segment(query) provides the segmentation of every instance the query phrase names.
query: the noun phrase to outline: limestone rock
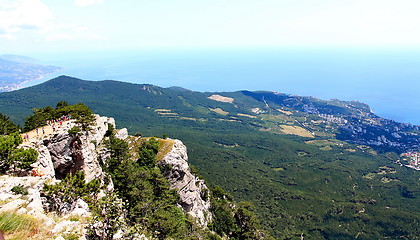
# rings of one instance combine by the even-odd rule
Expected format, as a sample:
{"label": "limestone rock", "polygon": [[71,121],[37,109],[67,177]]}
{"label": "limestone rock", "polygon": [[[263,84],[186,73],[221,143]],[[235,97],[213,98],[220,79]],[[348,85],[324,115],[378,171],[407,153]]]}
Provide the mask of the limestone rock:
{"label": "limestone rock", "polygon": [[97,146],[101,144],[106,134],[109,125],[115,126],[115,119],[96,115],[91,131],[83,132],[79,134],[69,134],[68,131],[77,124],[72,120],[66,122],[61,125],[56,125],[54,131],[50,134],[45,134],[39,142],[35,141],[20,147],[32,147],[38,151],[38,161],[31,166],[41,171],[44,176],[51,177],[56,177],[60,179],[64,178],[68,174],[80,170],[84,171],[87,182],[93,179],[100,178],[103,174],[102,170],[98,161],[98,155]]}
{"label": "limestone rock", "polygon": [[55,177],[55,171],[51,156],[49,151],[47,147],[43,145],[38,145],[37,149],[38,153],[38,157],[37,162],[31,165],[33,168],[37,168],[47,177],[51,177],[51,178]]}
{"label": "limestone rock", "polygon": [[192,174],[189,168],[187,150],[186,146],[180,140],[173,140],[174,142],[172,149],[159,163],[165,166],[169,166],[165,174],[171,185],[171,189],[177,189],[180,196],[179,204],[182,209],[193,217],[196,218],[198,223],[202,226],[206,226],[211,220],[211,215],[209,211],[210,207],[210,202],[207,197],[208,193],[208,189],[203,180]]}
{"label": "limestone rock", "polygon": [[73,210],[68,214],[71,215],[76,215],[82,217],[88,217],[91,215],[88,204],[84,201],[82,199],[78,199],[74,204],[73,202],[72,208]]}
{"label": "limestone rock", "polygon": [[[26,205],[27,210],[34,210],[39,212],[43,212],[43,208],[41,199],[40,194],[40,190],[47,178],[31,177],[12,177],[7,175],[0,177],[0,199],[4,201],[8,201],[10,202],[1,206],[1,211],[13,211],[19,209],[22,205]],[[28,194],[25,198],[25,200],[20,199],[21,195],[17,195],[12,192],[12,188],[16,186],[21,186],[28,189]]]}
{"label": "limestone rock", "polygon": [[127,138],[128,136],[128,132],[126,128],[122,128],[124,129],[117,130],[117,133],[116,131],[115,137],[120,139],[123,140]]}
{"label": "limestone rock", "polygon": [[15,211],[21,208],[26,202],[25,200],[21,199],[16,199],[12,201],[1,206],[3,207],[0,208],[0,212],[4,212],[2,211],[8,212]]}

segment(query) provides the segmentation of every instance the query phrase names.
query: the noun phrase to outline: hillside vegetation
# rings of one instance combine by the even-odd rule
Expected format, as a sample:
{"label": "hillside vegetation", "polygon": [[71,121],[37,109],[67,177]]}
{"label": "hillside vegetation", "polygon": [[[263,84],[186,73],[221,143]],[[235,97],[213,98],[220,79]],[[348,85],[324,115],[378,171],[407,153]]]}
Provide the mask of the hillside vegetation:
{"label": "hillside vegetation", "polygon": [[160,88],[155,86],[134,84],[111,81],[91,82],[63,76],[33,87],[0,95],[0,111],[21,124],[18,120],[28,116],[33,108],[40,108],[63,100],[72,103],[82,102],[99,114],[114,116],[120,126],[128,128],[129,132],[151,136],[168,135],[182,140],[188,146],[190,161],[210,184],[219,185],[239,201],[248,201],[254,204],[262,225],[278,239],[340,239],[414,238],[419,235],[420,208],[419,201],[420,193],[419,172],[394,163],[398,158],[398,153],[418,149],[419,139],[419,127],[383,119],[373,114],[368,106],[359,102],[325,101],[314,98],[293,96],[270,92],[201,93],[175,88]]}
{"label": "hillside vegetation", "polygon": [[[145,236],[150,239],[272,239],[270,235],[261,230],[260,224],[254,213],[254,206],[248,202],[235,203],[231,196],[216,185],[209,189],[204,183],[195,182],[194,187],[198,184],[203,184],[199,198],[188,195],[194,202],[188,202],[192,206],[198,206],[200,200],[210,204],[202,210],[205,214],[205,222],[190,213],[186,209],[179,189],[172,186],[178,182],[184,183],[184,176],[171,177],[171,169],[176,169],[176,174],[191,175],[185,149],[180,157],[173,153],[174,145],[181,143],[179,140],[129,136],[123,139],[116,136],[120,131],[114,129],[114,121],[104,117],[94,116],[91,110],[83,104],[70,105],[64,101],[60,101],[55,108],[49,106],[33,109],[34,113],[26,118],[25,127],[32,131],[31,126],[43,128],[45,123],[53,120],[60,116],[72,116],[57,126],[53,133],[38,135],[36,139],[25,139],[25,147],[31,145],[36,149],[47,148],[41,145],[51,142],[56,143],[67,138],[79,145],[88,156],[101,152],[94,160],[97,164],[97,169],[81,167],[86,160],[83,155],[75,156],[71,144],[65,144],[63,149],[56,146],[50,147],[50,156],[37,162],[50,160],[53,172],[29,166],[37,160],[38,151],[31,149],[24,150],[16,146],[22,142],[22,137],[16,132],[11,133],[7,132],[0,135],[0,174],[9,173],[1,177],[12,181],[24,182],[29,180],[44,182],[42,189],[35,189],[34,184],[16,185],[11,189],[2,183],[2,203],[0,207],[0,238],[5,233],[7,239],[56,239],[57,235],[69,239],[79,239],[82,235],[89,239],[137,239]],[[57,156],[67,152],[72,163],[59,174]],[[35,153],[29,161],[22,162],[22,158],[9,160],[8,154],[14,156],[16,151]],[[85,203],[88,214],[78,215],[74,209],[81,204],[80,200]],[[59,231],[57,225],[65,223],[70,214],[72,228]],[[2,115],[5,125],[18,129],[6,116]],[[171,161],[181,161],[184,165],[182,171]],[[42,202],[33,199],[34,192],[43,197]],[[15,207],[19,209],[24,205],[28,205],[28,210],[12,211]],[[33,210],[35,204],[27,204],[26,200],[42,205]],[[187,192],[198,191],[186,184]],[[96,136],[95,140],[84,141],[87,136]],[[93,172],[100,172],[98,176],[87,178]],[[48,221],[48,226],[41,230],[41,225]],[[9,190],[18,196],[10,197]],[[104,125],[104,118],[109,120],[108,125]],[[47,215],[54,216],[54,220],[48,219]],[[91,148],[87,145],[93,142],[95,146]],[[58,149],[58,153],[51,149]],[[6,140],[12,143],[5,144]]]}

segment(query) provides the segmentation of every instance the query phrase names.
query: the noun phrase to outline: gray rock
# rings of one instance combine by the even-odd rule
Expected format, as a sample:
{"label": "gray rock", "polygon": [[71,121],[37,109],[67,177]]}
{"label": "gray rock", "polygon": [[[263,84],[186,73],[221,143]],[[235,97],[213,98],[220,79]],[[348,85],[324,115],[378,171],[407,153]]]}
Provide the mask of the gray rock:
{"label": "gray rock", "polygon": [[77,201],[73,203],[72,208],[73,210],[68,214],[71,215],[75,215],[83,217],[89,217],[91,214],[89,207],[87,203],[81,199],[78,199]]}
{"label": "gray rock", "polygon": [[44,176],[52,178],[55,177],[55,171],[51,156],[49,151],[47,147],[43,145],[37,145],[39,146],[35,149],[38,151],[38,157],[37,162],[31,165],[34,168],[38,168],[44,175]]}
{"label": "gray rock", "polygon": [[95,115],[95,120],[91,130],[87,132],[82,132],[81,135],[75,134],[72,135],[68,134],[68,130],[75,126],[74,121],[70,121],[65,124],[59,126],[58,125],[54,134],[48,135],[41,141],[31,146],[39,152],[38,161],[32,165],[34,168],[38,168],[45,176],[52,177],[56,177],[60,179],[64,178],[68,174],[80,170],[84,171],[87,183],[93,179],[100,178],[103,174],[102,170],[98,161],[98,157],[97,146],[101,144],[108,129],[108,125],[116,126],[114,118],[102,117]]}
{"label": "gray rock", "polygon": [[127,138],[128,136],[128,132],[126,128],[122,128],[124,129],[117,130],[117,133],[116,131],[115,137],[123,140]]}
{"label": "gray rock", "polygon": [[210,200],[207,198],[203,200],[203,196],[208,194],[208,189],[203,180],[192,174],[189,168],[188,161],[187,149],[181,141],[173,139],[174,143],[172,150],[158,163],[162,165],[167,166],[165,174],[170,183],[172,189],[177,189],[180,196],[179,205],[182,209],[196,219],[201,226],[207,226],[211,222],[210,205]]}

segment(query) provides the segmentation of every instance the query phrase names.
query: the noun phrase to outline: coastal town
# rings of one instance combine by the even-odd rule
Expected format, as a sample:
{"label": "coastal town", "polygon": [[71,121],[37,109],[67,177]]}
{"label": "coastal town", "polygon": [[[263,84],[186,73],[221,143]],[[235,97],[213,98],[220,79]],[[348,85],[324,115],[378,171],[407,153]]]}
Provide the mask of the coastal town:
{"label": "coastal town", "polygon": [[27,83],[25,82],[41,79],[47,75],[54,73],[62,69],[61,67],[40,65],[31,63],[23,63],[10,61],[0,58],[0,92],[6,92],[14,90],[21,88],[22,84]]}

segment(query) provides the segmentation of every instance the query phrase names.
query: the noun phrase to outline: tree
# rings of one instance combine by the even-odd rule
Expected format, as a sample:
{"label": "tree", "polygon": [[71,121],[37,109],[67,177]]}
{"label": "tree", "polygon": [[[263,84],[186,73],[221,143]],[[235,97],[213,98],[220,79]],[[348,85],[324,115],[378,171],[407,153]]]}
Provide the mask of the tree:
{"label": "tree", "polygon": [[57,101],[56,108],[57,109],[63,108],[69,106],[69,104],[65,101],[59,101],[58,103]]}
{"label": "tree", "polygon": [[45,125],[47,120],[53,120],[57,119],[61,117],[71,115],[72,119],[77,119],[76,123],[80,124],[81,128],[85,131],[90,130],[90,126],[94,120],[94,116],[90,108],[82,103],[71,105],[64,101],[61,101],[56,104],[56,108],[52,108],[51,106],[47,106],[43,108],[33,108],[33,114],[26,118],[25,125],[25,131],[29,131],[38,127]]}
{"label": "tree", "polygon": [[3,135],[11,134],[12,133],[18,131],[18,126],[11,121],[7,116],[0,113],[0,134]]}
{"label": "tree", "polygon": [[38,152],[35,150],[31,148],[29,149],[15,149],[10,156],[11,162],[17,163],[17,166],[15,166],[24,170],[28,170],[32,168],[31,167],[30,165],[35,162],[36,162],[38,156]]}
{"label": "tree", "polygon": [[139,157],[137,162],[129,158],[128,143],[111,135],[108,145],[110,152],[110,158],[107,162],[107,170],[110,174],[114,183],[115,189],[126,204],[129,222],[133,226],[140,224],[153,232],[158,239],[165,239],[169,238],[178,239],[185,239],[188,231],[188,222],[184,213],[176,205],[179,198],[175,190],[171,190],[169,182],[164,176],[156,165],[156,155],[159,149],[159,141],[153,137],[143,142],[139,149]]}
{"label": "tree", "polygon": [[140,147],[139,148],[139,157],[137,163],[141,166],[152,167],[156,165],[156,157],[159,150],[160,143],[159,142],[156,138],[150,138],[147,140],[143,141]]}
{"label": "tree", "polygon": [[22,139],[20,135],[16,132],[9,135],[0,136],[0,172],[5,173],[13,165],[18,168],[26,170],[30,169],[30,165],[37,161],[38,153],[33,149],[17,149],[17,146],[22,143]]}

